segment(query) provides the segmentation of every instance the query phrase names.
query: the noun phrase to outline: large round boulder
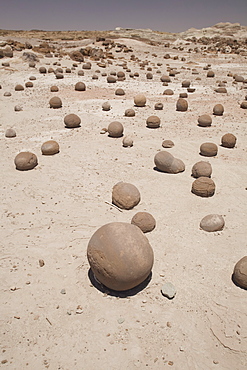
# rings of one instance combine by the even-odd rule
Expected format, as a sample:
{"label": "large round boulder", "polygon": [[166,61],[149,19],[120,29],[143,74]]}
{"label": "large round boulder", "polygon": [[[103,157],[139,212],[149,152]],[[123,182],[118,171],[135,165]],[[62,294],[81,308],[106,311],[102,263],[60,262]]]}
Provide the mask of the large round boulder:
{"label": "large round boulder", "polygon": [[209,177],[210,179],[212,172],[212,167],[210,163],[205,161],[202,161],[195,163],[192,168],[192,175],[194,178],[198,178],[203,176],[204,177]]}
{"label": "large round boulder", "polygon": [[112,192],[112,203],[122,209],[127,209],[127,210],[131,209],[137,205],[140,201],[141,198],[139,190],[132,184],[124,182],[120,182],[115,185],[114,186]]}
{"label": "large round boulder", "polygon": [[207,177],[200,177],[194,181],[192,185],[192,190],[190,191],[196,195],[203,197],[210,197],[214,195],[215,191],[215,184],[213,180]]}
{"label": "large round boulder", "polygon": [[113,222],[100,227],[93,235],[89,241],[87,249],[87,257],[93,273],[96,279],[110,289],[118,291],[124,291],[135,287],[147,279],[150,274],[152,269],[154,257],[152,248],[148,240],[141,230],[136,226],[128,223],[120,222]]}
{"label": "large round boulder", "polygon": [[123,134],[124,129],[122,124],[121,123],[117,121],[113,121],[108,125],[108,129],[107,129],[109,137],[115,137],[113,138],[121,137]]}
{"label": "large round boulder", "polygon": [[247,289],[247,256],[245,256],[237,262],[234,268],[232,279],[235,284],[241,288],[246,289]]}
{"label": "large round boulder", "polygon": [[14,162],[17,170],[24,171],[33,169],[38,163],[37,157],[34,153],[28,152],[20,152],[15,158]]}

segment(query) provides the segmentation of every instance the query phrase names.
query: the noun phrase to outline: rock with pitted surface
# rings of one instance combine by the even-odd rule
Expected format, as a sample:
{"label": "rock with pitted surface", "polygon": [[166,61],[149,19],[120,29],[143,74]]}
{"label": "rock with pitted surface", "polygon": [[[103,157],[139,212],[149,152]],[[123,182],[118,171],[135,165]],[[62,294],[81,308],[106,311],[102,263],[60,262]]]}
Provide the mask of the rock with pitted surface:
{"label": "rock with pitted surface", "polygon": [[218,148],[216,144],[209,142],[205,142],[207,143],[203,143],[200,147],[200,153],[202,156],[213,157],[211,156],[216,156],[218,151]]}
{"label": "rock with pitted surface", "polygon": [[203,115],[201,115],[198,119],[198,126],[204,127],[208,127],[211,126],[212,122],[212,118],[209,115],[205,114]]}
{"label": "rock with pitted surface", "polygon": [[203,197],[210,197],[214,195],[215,191],[215,184],[213,180],[207,177],[200,177],[194,181],[192,185],[192,190],[190,191],[196,195]]}
{"label": "rock with pitted surface", "polygon": [[60,98],[55,96],[56,97],[51,98],[49,102],[50,106],[50,108],[57,109],[62,107],[62,102]]}
{"label": "rock with pitted surface", "polygon": [[145,95],[141,94],[139,94],[134,97],[134,102],[136,106],[140,107],[144,107],[146,104],[146,99]]}
{"label": "rock with pitted surface", "polygon": [[149,128],[159,128],[160,126],[160,118],[156,116],[152,115],[154,116],[149,116],[146,121],[146,126]]}

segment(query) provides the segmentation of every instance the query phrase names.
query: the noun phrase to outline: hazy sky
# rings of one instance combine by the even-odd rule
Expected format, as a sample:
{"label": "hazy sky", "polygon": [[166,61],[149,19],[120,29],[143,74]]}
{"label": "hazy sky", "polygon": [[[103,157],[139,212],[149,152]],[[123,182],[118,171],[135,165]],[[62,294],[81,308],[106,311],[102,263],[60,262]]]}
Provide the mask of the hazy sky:
{"label": "hazy sky", "polygon": [[131,28],[150,28],[154,30],[173,32],[177,32],[184,31],[191,27],[200,28],[211,26],[220,22],[227,22],[238,23],[247,26],[247,0],[131,0],[34,0],[0,0],[0,29],[19,29],[28,30],[32,29],[55,30],[110,30],[116,27]]}

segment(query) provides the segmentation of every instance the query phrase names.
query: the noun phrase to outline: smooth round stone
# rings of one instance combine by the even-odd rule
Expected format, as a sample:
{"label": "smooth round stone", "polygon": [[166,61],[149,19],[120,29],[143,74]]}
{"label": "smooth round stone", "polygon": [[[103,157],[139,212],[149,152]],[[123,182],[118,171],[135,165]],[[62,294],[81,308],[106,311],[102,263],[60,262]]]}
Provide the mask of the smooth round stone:
{"label": "smooth round stone", "polygon": [[8,128],[5,132],[5,137],[10,138],[16,137],[16,131],[12,128]]}
{"label": "smooth round stone", "polygon": [[237,262],[234,268],[232,279],[235,284],[241,288],[246,289],[247,289],[247,256],[245,256]]}
{"label": "smooth round stone", "polygon": [[146,99],[145,95],[141,94],[139,94],[134,97],[134,102],[136,106],[140,107],[144,107],[146,104]]}
{"label": "smooth round stone", "polygon": [[203,156],[212,157],[217,155],[218,149],[217,145],[213,143],[207,142],[208,143],[203,143],[200,147],[200,154]]}
{"label": "smooth round stone", "polygon": [[75,86],[75,90],[78,91],[85,91],[86,89],[86,85],[82,82],[77,82]]}
{"label": "smooth round stone", "polygon": [[156,226],[156,222],[154,218],[150,213],[146,212],[137,212],[133,217],[131,221],[131,224],[133,224],[137,226],[141,229],[143,233],[151,232],[155,227]]}
{"label": "smooth round stone", "polygon": [[81,120],[79,116],[75,114],[70,114],[66,115],[64,119],[64,123],[67,128],[75,128],[80,126]]}
{"label": "smooth round stone", "polygon": [[135,116],[135,112],[134,109],[128,108],[130,109],[126,109],[125,112],[125,116],[128,117],[134,117]]}
{"label": "smooth round stone", "polygon": [[125,91],[121,88],[118,88],[117,90],[116,88],[115,95],[121,96],[125,95]]}
{"label": "smooth round stone", "polygon": [[58,97],[55,97],[51,98],[49,102],[50,106],[50,108],[57,109],[62,107],[62,102],[60,98]]}
{"label": "smooth round stone", "polygon": [[23,110],[23,108],[19,105],[17,105],[14,107],[14,111],[18,112]]}
{"label": "smooth round stone", "polygon": [[212,167],[210,163],[205,161],[200,161],[193,165],[192,170],[192,175],[194,178],[198,178],[203,176],[204,177],[211,177],[212,171]]}
{"label": "smooth round stone", "polygon": [[50,91],[53,92],[58,92],[59,90],[59,88],[58,87],[54,85],[55,86],[51,86]]}
{"label": "smooth round stone", "polygon": [[115,137],[113,138],[121,137],[123,134],[124,129],[122,124],[121,123],[117,121],[113,121],[108,125],[108,129],[107,130],[110,137]]}
{"label": "smooth round stone", "polygon": [[105,111],[109,111],[111,108],[111,106],[109,102],[104,102],[102,105],[102,110]]}
{"label": "smooth round stone", "polygon": [[146,126],[149,128],[159,128],[160,126],[160,118],[156,116],[153,115],[153,116],[148,117],[146,121]]}
{"label": "smooth round stone", "polygon": [[240,106],[242,109],[247,109],[247,101],[243,101]]}
{"label": "smooth round stone", "polygon": [[188,110],[188,104],[187,100],[183,99],[184,98],[179,98],[176,104],[176,110],[179,111],[183,111],[183,112]]}
{"label": "smooth round stone", "polygon": [[167,148],[172,148],[174,146],[174,142],[170,140],[164,140],[162,143],[162,147]]}
{"label": "smooth round stone", "polygon": [[223,135],[221,139],[221,144],[223,147],[230,148],[234,148],[237,140],[236,136],[230,133],[226,133],[228,134]]}
{"label": "smooth round stone", "polygon": [[223,115],[224,111],[224,108],[222,104],[216,104],[213,109],[213,114],[219,116]]}
{"label": "smooth round stone", "polygon": [[15,158],[14,162],[16,166],[16,169],[19,170],[23,171],[26,170],[30,170],[34,168],[38,163],[37,156],[34,154],[30,152],[20,152]]}
{"label": "smooth round stone", "polygon": [[91,268],[96,279],[110,289],[118,291],[123,291],[134,288],[147,279],[151,272],[154,258],[152,249],[147,238],[137,226],[128,223],[120,222],[114,222],[105,225],[98,229],[93,235],[89,241],[87,249],[87,257]]}
{"label": "smooth round stone", "polygon": [[52,140],[49,140],[42,144],[41,149],[42,154],[45,155],[53,155],[59,152],[59,145],[56,141]]}
{"label": "smooth round stone", "polygon": [[200,224],[200,228],[204,230],[204,231],[211,232],[221,231],[224,227],[225,223],[224,219],[221,215],[215,214],[211,214],[206,216],[201,220]]}
{"label": "smooth round stone", "polygon": [[115,185],[114,186],[112,192],[112,203],[122,209],[127,209],[127,210],[131,209],[137,205],[140,201],[141,198],[139,190],[132,184],[124,182],[120,182]]}
{"label": "smooth round stone", "polygon": [[129,136],[125,136],[127,137],[124,137],[122,143],[124,148],[125,147],[132,147],[133,145],[133,139]]}
{"label": "smooth round stone", "polygon": [[202,127],[207,127],[211,126],[212,122],[212,118],[209,115],[205,114],[203,115],[201,115],[198,119],[198,125]]}
{"label": "smooth round stone", "polygon": [[163,93],[163,95],[168,95],[169,96],[174,95],[174,94],[173,90],[169,89],[166,89]]}

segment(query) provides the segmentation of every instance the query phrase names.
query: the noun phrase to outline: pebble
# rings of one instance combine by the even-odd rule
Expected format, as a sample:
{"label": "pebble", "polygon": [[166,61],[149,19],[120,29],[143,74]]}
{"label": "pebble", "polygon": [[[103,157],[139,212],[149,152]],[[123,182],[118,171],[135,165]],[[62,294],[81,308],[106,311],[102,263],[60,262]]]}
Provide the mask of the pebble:
{"label": "pebble", "polygon": [[15,111],[22,111],[23,109],[20,105],[16,105],[14,108]]}
{"label": "pebble", "polygon": [[43,259],[39,259],[39,266],[42,267],[46,264],[45,263]]}
{"label": "pebble", "polygon": [[66,294],[66,290],[64,289],[63,289],[59,292],[62,294]]}
{"label": "pebble", "polygon": [[161,289],[161,294],[170,299],[174,298],[176,294],[176,289],[172,283],[168,282],[166,283],[165,283]]}
{"label": "pebble", "polygon": [[116,321],[120,324],[121,324],[126,320],[124,318],[120,318]]}

